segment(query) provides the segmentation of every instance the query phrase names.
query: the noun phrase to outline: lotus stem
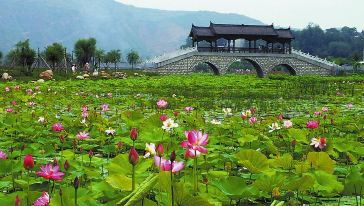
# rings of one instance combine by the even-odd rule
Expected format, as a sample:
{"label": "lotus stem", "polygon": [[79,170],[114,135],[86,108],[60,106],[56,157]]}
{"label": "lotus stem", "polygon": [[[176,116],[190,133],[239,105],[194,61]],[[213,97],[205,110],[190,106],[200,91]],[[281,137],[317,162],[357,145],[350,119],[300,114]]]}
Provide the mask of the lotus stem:
{"label": "lotus stem", "polygon": [[173,180],[173,174],[172,170],[173,166],[173,161],[171,164],[170,176],[171,182],[171,194],[172,206],[174,206],[174,195]]}
{"label": "lotus stem", "polygon": [[132,191],[136,190],[135,189],[135,167],[136,166],[132,165]]}

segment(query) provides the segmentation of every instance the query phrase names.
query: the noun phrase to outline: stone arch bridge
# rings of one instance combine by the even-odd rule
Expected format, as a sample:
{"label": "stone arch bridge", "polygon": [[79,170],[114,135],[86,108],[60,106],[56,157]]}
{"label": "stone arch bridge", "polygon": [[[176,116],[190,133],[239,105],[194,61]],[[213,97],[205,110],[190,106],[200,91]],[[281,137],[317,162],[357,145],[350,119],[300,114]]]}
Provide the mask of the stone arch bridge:
{"label": "stone arch bridge", "polygon": [[281,54],[279,53],[245,53],[209,52],[201,52],[197,51],[197,48],[189,48],[184,50],[180,50],[166,55],[154,58],[148,62],[151,68],[152,69],[147,71],[153,71],[162,74],[190,74],[194,72],[194,67],[201,63],[207,63],[216,75],[225,74],[228,70],[231,64],[238,61],[248,61],[253,65],[259,77],[265,77],[275,66],[283,66],[288,69],[291,75],[315,74],[322,75],[329,75],[334,74],[336,70],[341,68],[339,66],[323,59],[298,51],[294,50],[290,53]]}

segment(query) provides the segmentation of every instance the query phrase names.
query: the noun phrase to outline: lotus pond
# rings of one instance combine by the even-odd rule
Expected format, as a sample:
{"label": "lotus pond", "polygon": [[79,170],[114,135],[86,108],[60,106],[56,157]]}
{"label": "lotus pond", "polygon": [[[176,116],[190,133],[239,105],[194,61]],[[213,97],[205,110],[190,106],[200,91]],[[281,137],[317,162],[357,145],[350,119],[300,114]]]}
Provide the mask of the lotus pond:
{"label": "lotus pond", "polygon": [[208,75],[194,75],[190,76],[134,77],[122,80],[85,80],[51,81],[40,84],[19,82],[1,82],[0,87],[0,206],[37,205],[71,206],[76,205],[129,205],[162,206],[248,205],[362,205],[364,192],[364,76],[340,77],[298,76],[259,79],[254,76],[243,75],[212,76]]}

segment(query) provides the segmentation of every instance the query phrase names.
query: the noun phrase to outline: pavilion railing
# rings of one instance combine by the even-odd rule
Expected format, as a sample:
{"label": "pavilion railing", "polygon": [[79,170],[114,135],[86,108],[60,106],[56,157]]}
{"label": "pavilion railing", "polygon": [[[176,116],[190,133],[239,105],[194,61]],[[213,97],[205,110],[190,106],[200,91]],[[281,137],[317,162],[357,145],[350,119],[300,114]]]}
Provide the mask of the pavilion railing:
{"label": "pavilion railing", "polygon": [[255,48],[237,47],[199,47],[197,48],[198,52],[218,52],[245,53],[272,53],[285,54],[290,53],[290,51],[287,47],[286,49],[280,48],[282,49],[276,48],[273,49],[269,48]]}

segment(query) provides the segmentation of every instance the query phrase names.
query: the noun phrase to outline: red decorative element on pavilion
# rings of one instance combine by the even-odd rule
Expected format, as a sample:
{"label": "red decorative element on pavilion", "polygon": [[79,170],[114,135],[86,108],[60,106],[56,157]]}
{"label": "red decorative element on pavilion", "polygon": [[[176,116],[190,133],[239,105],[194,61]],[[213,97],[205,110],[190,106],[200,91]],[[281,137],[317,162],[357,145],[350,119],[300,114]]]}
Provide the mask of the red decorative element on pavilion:
{"label": "red decorative element on pavilion", "polygon": [[[203,52],[239,52],[262,53],[291,53],[291,43],[294,38],[294,36],[290,28],[286,29],[276,29],[273,25],[248,25],[240,24],[242,25],[228,24],[215,24],[211,22],[208,27],[201,27],[192,25],[191,31],[189,35],[192,38],[193,46],[197,46],[198,51]],[[240,46],[236,46],[236,40],[240,41]]]}

